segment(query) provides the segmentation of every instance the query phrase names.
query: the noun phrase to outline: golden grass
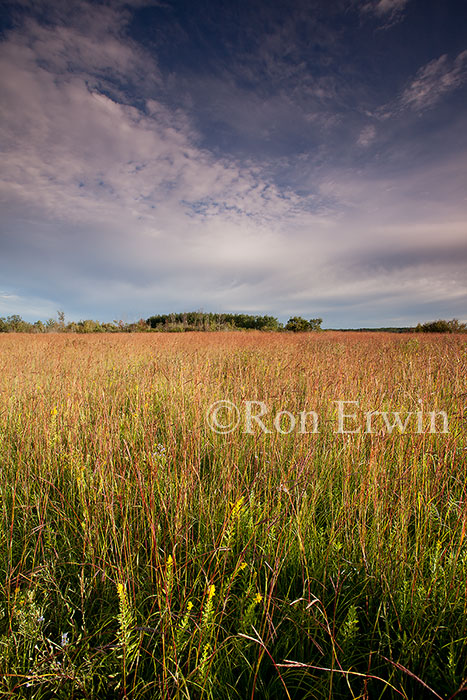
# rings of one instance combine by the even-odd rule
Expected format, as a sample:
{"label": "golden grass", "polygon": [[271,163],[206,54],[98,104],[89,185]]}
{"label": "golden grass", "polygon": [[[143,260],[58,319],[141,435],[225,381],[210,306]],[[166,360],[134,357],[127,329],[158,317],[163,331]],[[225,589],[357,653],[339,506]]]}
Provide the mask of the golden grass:
{"label": "golden grass", "polygon": [[[2,610],[0,658],[4,696],[65,697],[404,697],[455,693],[467,674],[466,580],[467,472],[465,425],[467,350],[465,336],[328,333],[222,333],[75,335],[0,334],[1,584]],[[243,422],[229,435],[214,434],[205,418],[210,404],[225,398],[235,403],[244,416],[246,401],[265,401],[269,434],[257,428],[245,435]],[[413,421],[406,433],[388,433],[377,419],[375,434],[365,434],[365,411],[414,411],[425,410],[421,434]],[[317,412],[319,433],[282,435],[273,427],[272,418],[278,410]],[[337,400],[358,401],[358,434],[336,434]],[[430,434],[428,411],[445,411],[450,421],[448,434]]]}

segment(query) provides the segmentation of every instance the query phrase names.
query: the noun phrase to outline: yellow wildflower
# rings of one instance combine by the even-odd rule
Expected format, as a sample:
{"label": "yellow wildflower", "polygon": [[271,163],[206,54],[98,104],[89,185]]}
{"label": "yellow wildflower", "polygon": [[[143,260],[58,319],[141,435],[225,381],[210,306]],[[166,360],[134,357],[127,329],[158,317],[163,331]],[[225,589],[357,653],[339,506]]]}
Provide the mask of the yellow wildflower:
{"label": "yellow wildflower", "polygon": [[232,507],[231,517],[234,518],[238,515],[242,508],[244,501],[244,496],[241,496],[234,504],[230,504],[234,507]]}

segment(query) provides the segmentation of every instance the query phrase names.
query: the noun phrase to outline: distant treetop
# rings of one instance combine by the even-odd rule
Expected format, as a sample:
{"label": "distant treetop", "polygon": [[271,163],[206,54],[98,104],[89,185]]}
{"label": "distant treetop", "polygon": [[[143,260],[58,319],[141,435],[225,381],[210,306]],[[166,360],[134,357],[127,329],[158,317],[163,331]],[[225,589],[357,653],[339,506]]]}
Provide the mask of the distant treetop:
{"label": "distant treetop", "polygon": [[415,329],[416,332],[435,333],[462,333],[467,332],[467,324],[458,321],[458,319],[444,320],[439,319],[435,321],[429,322],[422,324],[419,323]]}
{"label": "distant treetop", "polygon": [[321,330],[322,319],[320,318],[310,319],[309,321],[301,317],[291,317],[285,326],[285,330],[296,332],[301,332],[316,331]]}

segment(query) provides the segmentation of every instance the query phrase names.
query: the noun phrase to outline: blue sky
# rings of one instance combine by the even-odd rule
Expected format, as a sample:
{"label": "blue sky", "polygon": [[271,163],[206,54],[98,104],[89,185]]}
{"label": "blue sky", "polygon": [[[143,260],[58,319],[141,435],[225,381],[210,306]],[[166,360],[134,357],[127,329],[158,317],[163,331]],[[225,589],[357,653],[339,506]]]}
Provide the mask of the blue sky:
{"label": "blue sky", "polygon": [[54,316],[60,308],[69,320],[87,318],[132,320],[161,312],[196,310],[272,314],[285,321],[290,315],[323,316],[325,327],[408,325],[441,317],[467,319],[467,6],[464,0],[350,0],[319,1],[235,0],[92,2],[83,0],[2,2],[0,54],[0,120],[1,142],[0,316],[18,313],[29,320]]}

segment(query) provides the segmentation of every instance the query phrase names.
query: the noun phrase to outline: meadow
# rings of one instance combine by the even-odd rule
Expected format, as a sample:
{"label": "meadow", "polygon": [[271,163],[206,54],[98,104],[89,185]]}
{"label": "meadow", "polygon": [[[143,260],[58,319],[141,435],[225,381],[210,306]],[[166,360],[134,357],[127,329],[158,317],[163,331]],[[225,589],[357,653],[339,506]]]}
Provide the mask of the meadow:
{"label": "meadow", "polygon": [[[92,335],[0,334],[0,698],[204,698],[208,700],[270,698],[461,698],[467,689],[467,439],[467,344],[465,335],[334,333],[293,334],[235,332],[209,333]],[[365,418],[359,419],[360,432],[343,434],[335,429],[338,400],[358,401],[358,411],[446,411],[450,431],[431,432],[428,414],[402,432],[375,419],[373,433],[364,432]],[[270,410],[267,433],[255,422],[247,433],[242,422],[228,435],[213,431],[206,417],[210,406],[219,399],[233,401],[242,413],[247,401],[264,401]],[[297,416],[303,409],[319,415],[319,432],[287,431],[287,415],[280,420],[281,433],[269,418],[281,409]]]}

